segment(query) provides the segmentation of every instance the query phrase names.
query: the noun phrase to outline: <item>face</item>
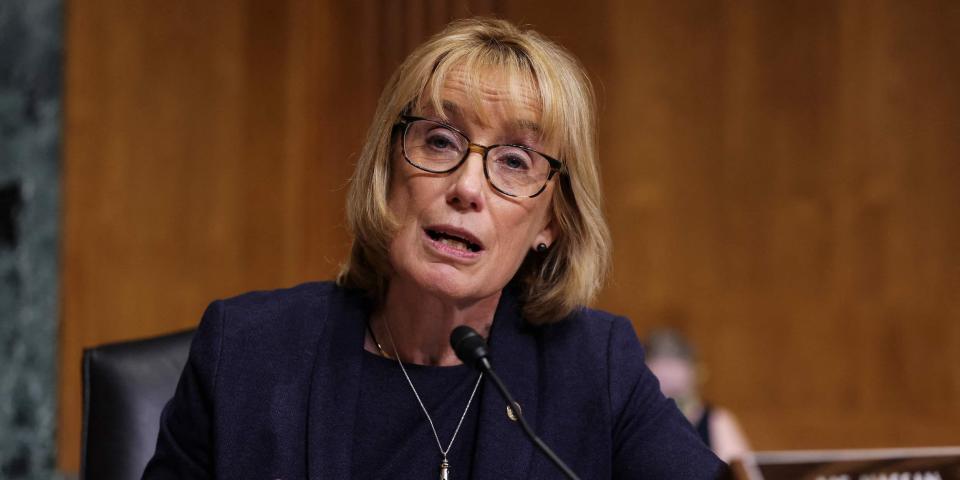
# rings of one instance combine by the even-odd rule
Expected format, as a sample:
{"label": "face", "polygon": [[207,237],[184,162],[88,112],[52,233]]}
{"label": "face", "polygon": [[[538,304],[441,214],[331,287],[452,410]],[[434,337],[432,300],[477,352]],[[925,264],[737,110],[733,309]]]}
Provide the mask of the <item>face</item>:
{"label": "face", "polygon": [[696,381],[694,367],[688,360],[673,357],[658,357],[647,362],[648,366],[658,379],[660,383],[661,391],[665,396],[676,399],[683,399],[688,397],[694,392]]}
{"label": "face", "polygon": [[[390,285],[401,282],[443,298],[459,302],[476,301],[496,296],[515,274],[527,254],[540,243],[551,245],[554,239],[554,229],[549,209],[554,187],[552,180],[538,197],[530,198],[514,198],[498,193],[488,182],[483,171],[482,154],[473,152],[457,170],[444,174],[433,174],[418,169],[404,161],[399,141],[394,144],[393,167],[388,204],[401,226],[390,244],[390,260],[394,270]],[[413,114],[447,123],[465,133],[473,143],[480,145],[522,144],[550,155],[557,155],[553,145],[542,142],[536,126],[540,116],[533,87],[510,88],[508,76],[494,70],[485,75],[478,92],[469,93],[462,74],[454,70],[447,77],[440,95],[444,106],[446,121],[430,106],[419,107]],[[479,105],[473,100],[479,95]]]}

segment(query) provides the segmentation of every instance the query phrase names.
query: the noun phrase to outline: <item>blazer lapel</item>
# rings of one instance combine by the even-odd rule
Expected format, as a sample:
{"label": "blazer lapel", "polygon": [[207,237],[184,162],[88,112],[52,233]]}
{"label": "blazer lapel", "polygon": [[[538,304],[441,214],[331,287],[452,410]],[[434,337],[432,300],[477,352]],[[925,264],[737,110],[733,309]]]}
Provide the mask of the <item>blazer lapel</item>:
{"label": "blazer lapel", "polygon": [[[495,370],[521,407],[522,413],[533,428],[537,430],[538,395],[538,363],[536,337],[522,318],[517,292],[509,285],[504,290],[496,313],[489,340],[490,358]],[[506,410],[506,403],[491,381],[484,380],[480,405],[472,478],[476,480],[497,480],[507,478],[529,478],[533,447],[518,423],[509,419]]]}
{"label": "blazer lapel", "polygon": [[338,479],[351,478],[353,436],[359,393],[365,323],[369,315],[369,304],[363,296],[357,293],[337,289],[338,294],[331,295],[328,302],[328,311],[322,320],[325,325],[320,338],[310,386],[307,439],[307,471],[310,479]]}

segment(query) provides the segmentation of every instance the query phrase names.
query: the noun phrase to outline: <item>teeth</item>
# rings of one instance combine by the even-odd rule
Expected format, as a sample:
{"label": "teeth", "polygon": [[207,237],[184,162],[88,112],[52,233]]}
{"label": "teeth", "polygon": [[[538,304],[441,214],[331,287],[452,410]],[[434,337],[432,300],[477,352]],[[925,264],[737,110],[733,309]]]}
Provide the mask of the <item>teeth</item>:
{"label": "teeth", "polygon": [[447,234],[431,230],[426,230],[429,237],[434,240],[454,248],[461,250],[465,250],[476,253],[480,251],[479,245],[474,244],[464,239]]}
{"label": "teeth", "polygon": [[467,249],[467,246],[461,241],[446,237],[442,237],[439,241],[444,244],[458,249],[463,250]]}

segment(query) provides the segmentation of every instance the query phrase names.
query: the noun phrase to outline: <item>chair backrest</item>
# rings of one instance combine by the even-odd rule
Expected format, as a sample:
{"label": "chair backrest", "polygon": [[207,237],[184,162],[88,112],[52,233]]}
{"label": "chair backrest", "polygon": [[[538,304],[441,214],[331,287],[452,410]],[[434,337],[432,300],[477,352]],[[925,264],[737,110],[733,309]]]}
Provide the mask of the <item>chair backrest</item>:
{"label": "chair backrest", "polygon": [[165,404],[173,395],[182,370],[186,362],[193,330],[146,339],[114,343],[87,349],[83,351],[83,416],[81,470],[80,474],[82,479],[111,480],[140,479],[146,464],[154,453],[159,429],[160,414]]}

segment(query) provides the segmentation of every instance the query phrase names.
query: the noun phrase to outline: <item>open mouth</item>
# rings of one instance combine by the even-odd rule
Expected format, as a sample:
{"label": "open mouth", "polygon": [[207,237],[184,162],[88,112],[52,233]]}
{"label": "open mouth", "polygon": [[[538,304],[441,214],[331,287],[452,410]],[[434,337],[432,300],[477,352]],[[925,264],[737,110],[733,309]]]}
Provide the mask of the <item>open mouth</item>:
{"label": "open mouth", "polygon": [[424,230],[428,236],[433,240],[457,249],[477,253],[484,249],[481,245],[471,240],[450,232],[431,229],[428,228]]}

